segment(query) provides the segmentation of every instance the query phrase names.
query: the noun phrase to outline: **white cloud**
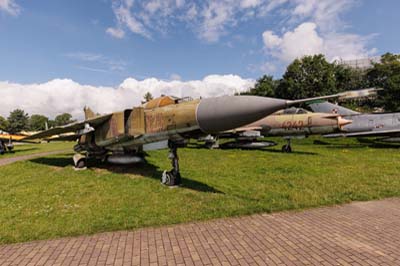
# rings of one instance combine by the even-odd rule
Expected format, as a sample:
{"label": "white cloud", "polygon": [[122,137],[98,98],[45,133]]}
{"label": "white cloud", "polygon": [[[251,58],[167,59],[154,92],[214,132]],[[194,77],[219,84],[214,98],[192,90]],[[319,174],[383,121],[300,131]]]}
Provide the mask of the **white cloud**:
{"label": "white cloud", "polygon": [[[360,0],[241,0],[212,0],[196,1],[174,0],[151,0],[145,1],[123,0],[113,0],[112,8],[117,19],[117,25],[107,29],[107,33],[116,38],[123,38],[125,28],[134,33],[150,38],[160,33],[164,36],[168,36],[168,31],[178,23],[183,23],[196,34],[197,38],[212,43],[217,42],[224,36],[229,35],[234,28],[246,21],[264,18],[274,12],[274,18],[279,26],[283,28],[283,32],[277,33],[267,28],[263,35],[263,40],[267,49],[275,59],[281,59],[286,62],[298,56],[320,52],[325,52],[330,47],[339,51],[337,55],[331,57],[344,56],[348,57],[351,52],[355,56],[368,54],[366,47],[368,43],[368,38],[346,32],[348,28],[341,16],[350,9],[358,4]],[[346,48],[344,40],[351,41]],[[288,43],[295,40],[299,45]],[[337,37],[336,43],[333,36]],[[347,48],[350,52],[346,52]]]}
{"label": "white cloud", "polygon": [[360,58],[369,56],[376,50],[369,50],[365,47],[370,37],[363,37],[355,34],[339,33],[332,32],[321,34],[317,31],[317,24],[310,22],[306,22],[301,24],[292,31],[287,31],[281,36],[276,35],[271,31],[265,31],[263,34],[264,45],[267,52],[274,57],[281,60],[283,62],[288,63],[295,59],[307,55],[324,54],[329,61],[337,58],[348,59]]}
{"label": "white cloud", "polygon": [[255,7],[261,4],[261,0],[243,0],[240,2],[240,6],[244,8],[246,8]]}
{"label": "white cloud", "polygon": [[307,55],[324,54],[329,61],[337,58],[350,59],[371,56],[377,51],[373,48],[368,50],[367,46],[369,41],[373,35],[363,36],[347,32],[347,26],[341,18],[343,14],[356,4],[356,0],[326,0],[322,1],[316,0],[295,0],[290,2],[291,8],[287,10],[289,17],[281,34],[268,30],[262,34],[264,46],[266,53],[281,62],[286,64],[297,58]]}
{"label": "white cloud", "polygon": [[232,25],[236,23],[234,16],[235,7],[232,1],[227,0],[225,1],[214,1],[210,2],[206,8],[202,12],[202,20],[200,29],[199,33],[201,38],[206,40],[210,42],[215,42],[219,40],[220,36],[224,34],[228,25]]}
{"label": "white cloud", "polygon": [[[64,55],[69,58],[87,63],[91,63],[94,65],[92,66],[79,66],[78,68],[85,70],[100,72],[120,71],[124,70],[127,64],[124,61],[120,60],[116,60],[108,57],[101,54],[82,52],[75,52],[71,53],[68,53]],[[108,68],[108,70],[104,69],[100,69],[99,66],[104,68]]]}
{"label": "white cloud", "polygon": [[110,27],[106,29],[106,33],[107,33],[113,37],[118,38],[116,39],[120,39],[124,38],[125,34],[125,33],[122,29],[118,28],[114,28]]}
{"label": "white cloud", "polygon": [[174,73],[170,75],[170,80],[180,80],[178,81],[182,80],[182,78],[179,74]]}
{"label": "white cloud", "polygon": [[292,31],[286,32],[281,38],[270,31],[263,32],[263,38],[264,44],[268,52],[274,56],[287,63],[292,61],[293,59],[301,57],[305,55],[316,54],[323,52],[324,41],[318,34],[316,31],[316,27],[317,27],[315,23],[305,23],[301,24],[291,32]]}
{"label": "white cloud", "polygon": [[[165,36],[171,26],[175,26],[177,22],[182,22],[196,34],[198,38],[210,42],[215,42],[230,31],[239,21],[253,17],[257,13],[259,13],[271,10],[288,0],[222,0],[218,1],[212,0],[200,1],[200,2],[180,0],[155,0],[141,1],[113,0],[113,10],[117,20],[117,28],[122,30],[121,27],[127,28],[132,32],[147,37],[154,36],[156,32],[160,32]],[[107,29],[107,33],[111,34],[110,29],[115,29],[115,26]]]}
{"label": "white cloud", "polygon": [[8,13],[14,16],[17,16],[20,12],[20,8],[18,4],[16,4],[15,0],[0,0],[0,11],[3,11]]}
{"label": "white cloud", "polygon": [[343,22],[340,17],[343,13],[347,11],[358,2],[355,0],[326,0],[322,1],[318,0],[295,0],[296,4],[292,12],[293,18],[291,19],[296,19],[311,20],[315,22],[322,31],[332,30],[336,31],[343,26]]}
{"label": "white cloud", "polygon": [[72,52],[74,53],[69,53],[65,55],[65,56],[76,59],[84,61],[99,62],[97,61],[103,60],[104,56],[100,54],[89,53],[85,52]]}
{"label": "white cloud", "polygon": [[[115,15],[117,19],[118,25],[124,25],[131,31],[147,38],[151,38],[150,34],[145,28],[143,24],[135,18],[131,12],[131,8],[133,7],[134,1],[132,0],[121,0],[119,1],[113,1],[113,10]],[[110,35],[110,28],[106,29]],[[118,37],[122,34],[117,34]],[[112,35],[115,37],[117,36]]]}
{"label": "white cloud", "polygon": [[52,117],[64,112],[70,113],[76,118],[83,119],[83,114],[82,110],[84,106],[90,106],[94,111],[102,113],[117,111],[139,105],[145,93],[149,92],[156,97],[162,94],[169,95],[174,95],[179,97],[190,96],[196,98],[201,97],[208,97],[224,95],[232,95],[236,92],[244,91],[254,85],[254,80],[244,79],[235,75],[209,75],[202,80],[182,81],[177,80],[171,81],[165,81],[154,78],[150,78],[143,80],[137,80],[133,78],[129,78],[123,81],[117,88],[109,87],[99,87],[80,84],[68,79],[56,79],[45,83],[37,84],[22,84],[6,82],[0,82],[0,93],[3,98],[0,107],[0,115],[4,116],[8,116],[10,111],[16,108],[21,108],[30,114],[42,114]]}

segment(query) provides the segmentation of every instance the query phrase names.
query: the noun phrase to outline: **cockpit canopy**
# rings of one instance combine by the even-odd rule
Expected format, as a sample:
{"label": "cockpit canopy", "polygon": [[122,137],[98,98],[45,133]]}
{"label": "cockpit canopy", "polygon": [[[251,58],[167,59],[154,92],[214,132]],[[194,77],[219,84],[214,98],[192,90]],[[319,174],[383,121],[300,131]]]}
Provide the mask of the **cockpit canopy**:
{"label": "cockpit canopy", "polygon": [[190,97],[178,98],[179,97],[171,96],[162,96],[151,100],[147,102],[142,105],[145,109],[151,109],[166,106],[176,104],[178,104],[182,102],[194,100]]}
{"label": "cockpit canopy", "polygon": [[302,108],[298,108],[292,107],[290,108],[288,108],[283,110],[277,111],[277,112],[273,114],[276,115],[280,115],[297,114],[305,114],[310,113],[310,112]]}

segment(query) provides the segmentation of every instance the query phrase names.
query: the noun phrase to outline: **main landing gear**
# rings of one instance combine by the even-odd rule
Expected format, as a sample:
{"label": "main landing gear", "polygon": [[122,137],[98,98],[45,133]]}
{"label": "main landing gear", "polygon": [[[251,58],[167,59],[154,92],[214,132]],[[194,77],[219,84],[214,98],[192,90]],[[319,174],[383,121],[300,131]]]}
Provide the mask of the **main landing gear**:
{"label": "main landing gear", "polygon": [[181,177],[179,169],[179,158],[177,152],[177,148],[183,146],[178,143],[170,140],[168,141],[169,153],[168,157],[171,161],[171,163],[173,168],[169,171],[164,171],[162,175],[161,182],[163,184],[169,186],[177,186],[181,184]]}
{"label": "main landing gear", "polygon": [[87,163],[87,156],[83,155],[79,153],[77,153],[73,156],[74,166],[75,170],[81,170],[86,169]]}
{"label": "main landing gear", "polygon": [[282,152],[286,153],[290,153],[292,152],[291,143],[291,139],[289,139],[291,138],[287,139],[287,144],[282,146]]}

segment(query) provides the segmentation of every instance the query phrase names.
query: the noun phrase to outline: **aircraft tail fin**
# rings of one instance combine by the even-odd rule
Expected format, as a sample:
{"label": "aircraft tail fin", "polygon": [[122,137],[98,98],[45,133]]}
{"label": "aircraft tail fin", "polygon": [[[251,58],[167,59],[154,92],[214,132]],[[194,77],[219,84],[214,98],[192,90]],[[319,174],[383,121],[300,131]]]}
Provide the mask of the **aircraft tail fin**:
{"label": "aircraft tail fin", "polygon": [[309,104],[310,108],[315,112],[324,113],[332,113],[342,115],[353,115],[358,114],[360,113],[353,110],[334,104],[325,101],[317,103],[319,102]]}
{"label": "aircraft tail fin", "polygon": [[84,110],[85,116],[85,120],[96,117],[96,115],[89,107],[85,107]]}

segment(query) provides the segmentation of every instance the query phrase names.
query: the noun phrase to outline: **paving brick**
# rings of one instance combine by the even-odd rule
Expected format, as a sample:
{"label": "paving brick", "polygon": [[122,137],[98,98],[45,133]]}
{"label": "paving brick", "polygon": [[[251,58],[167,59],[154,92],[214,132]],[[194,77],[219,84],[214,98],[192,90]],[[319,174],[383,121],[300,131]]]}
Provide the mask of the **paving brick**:
{"label": "paving brick", "polygon": [[164,227],[96,234],[96,235],[0,246],[0,265],[28,265],[32,266],[43,265],[400,265],[400,199],[388,199],[379,201],[358,202],[340,206],[326,207],[298,212],[286,212],[271,214],[264,214]]}

